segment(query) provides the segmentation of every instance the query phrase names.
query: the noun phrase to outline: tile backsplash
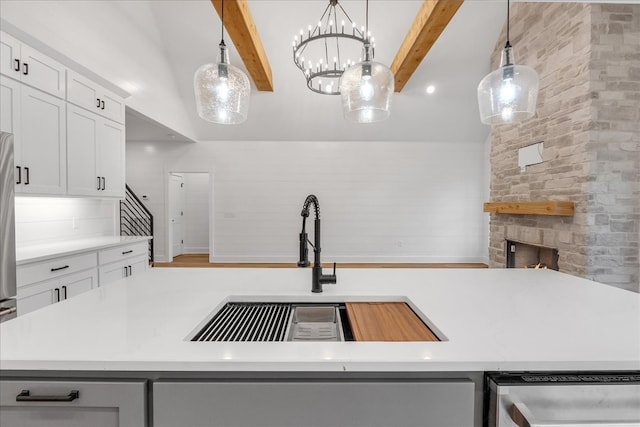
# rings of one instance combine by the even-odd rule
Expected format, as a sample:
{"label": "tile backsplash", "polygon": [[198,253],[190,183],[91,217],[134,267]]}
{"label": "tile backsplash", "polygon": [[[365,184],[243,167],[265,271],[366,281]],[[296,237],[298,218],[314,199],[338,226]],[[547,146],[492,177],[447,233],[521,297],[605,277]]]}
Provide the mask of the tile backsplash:
{"label": "tile backsplash", "polygon": [[119,234],[118,215],[119,200],[76,198],[24,197],[16,197],[16,243],[18,247],[45,243]]}

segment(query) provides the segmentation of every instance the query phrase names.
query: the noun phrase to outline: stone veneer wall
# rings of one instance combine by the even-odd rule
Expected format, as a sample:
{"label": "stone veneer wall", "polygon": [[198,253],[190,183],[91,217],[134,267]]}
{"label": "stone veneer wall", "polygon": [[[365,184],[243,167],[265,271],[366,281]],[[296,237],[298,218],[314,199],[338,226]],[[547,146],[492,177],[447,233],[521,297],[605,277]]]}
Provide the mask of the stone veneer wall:
{"label": "stone veneer wall", "polygon": [[[515,3],[511,15],[511,41],[514,47],[516,63],[532,66],[540,75],[540,88],[536,117],[519,124],[492,127],[491,156],[491,201],[568,200],[575,202],[575,217],[555,217],[524,215],[491,215],[489,256],[491,267],[505,267],[505,239],[558,248],[560,271],[640,292],[639,236],[640,230],[640,5],[561,3]],[[517,164],[518,148],[544,140],[543,164],[530,166],[522,173]],[[492,61],[497,68],[505,37],[504,32],[496,46]]]}

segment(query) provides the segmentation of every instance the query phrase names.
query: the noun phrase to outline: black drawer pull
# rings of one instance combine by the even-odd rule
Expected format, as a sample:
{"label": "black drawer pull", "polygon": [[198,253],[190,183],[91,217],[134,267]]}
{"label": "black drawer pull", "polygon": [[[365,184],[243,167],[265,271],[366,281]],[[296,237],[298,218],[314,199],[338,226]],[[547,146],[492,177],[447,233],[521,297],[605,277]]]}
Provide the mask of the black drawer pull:
{"label": "black drawer pull", "polygon": [[27,63],[23,63],[23,73],[24,75],[28,75],[29,73],[29,64]]}
{"label": "black drawer pull", "polygon": [[55,299],[54,304],[55,302],[59,302],[61,301],[60,296],[60,290],[59,288],[55,288],[54,290],[55,294]]}
{"label": "black drawer pull", "polygon": [[21,402],[71,402],[79,398],[79,390],[73,390],[67,395],[55,396],[57,395],[31,395],[29,390],[22,390],[21,393],[16,396],[16,401]]}
{"label": "black drawer pull", "polygon": [[97,103],[97,108],[100,108],[100,102],[101,102],[99,98],[96,99]]}
{"label": "black drawer pull", "polygon": [[104,110],[105,108],[105,104],[104,100],[101,100],[101,110]]}
{"label": "black drawer pull", "polygon": [[66,265],[62,267],[52,268],[51,267],[51,272],[59,271],[65,269],[69,268],[69,265]]}
{"label": "black drawer pull", "polygon": [[19,72],[20,70],[20,60],[16,58],[15,60],[14,58],[15,66],[14,71]]}
{"label": "black drawer pull", "polygon": [[67,286],[65,285],[63,285],[62,288],[64,296],[65,301],[67,298]]}
{"label": "black drawer pull", "polygon": [[20,166],[16,166],[18,174],[18,178],[16,182],[16,184],[21,184],[22,182],[22,168]]}
{"label": "black drawer pull", "polygon": [[24,167],[25,172],[26,176],[26,178],[24,184],[27,185],[31,182],[30,181],[29,167]]}
{"label": "black drawer pull", "polygon": [[133,252],[133,250],[129,250],[128,251],[124,251],[123,250],[122,255],[125,255]]}

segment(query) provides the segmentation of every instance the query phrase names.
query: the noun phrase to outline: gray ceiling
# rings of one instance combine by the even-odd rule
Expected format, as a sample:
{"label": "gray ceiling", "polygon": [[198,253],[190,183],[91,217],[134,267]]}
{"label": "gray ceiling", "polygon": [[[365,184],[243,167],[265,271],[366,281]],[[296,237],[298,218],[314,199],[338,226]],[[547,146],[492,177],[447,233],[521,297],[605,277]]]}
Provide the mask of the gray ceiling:
{"label": "gray ceiling", "polygon": [[[476,86],[489,69],[489,59],[506,18],[506,4],[504,0],[466,0],[435,45],[402,91],[394,95],[391,117],[387,121],[371,124],[354,124],[343,120],[339,96],[318,95],[307,89],[303,75],[292,62],[291,43],[296,32],[319,19],[327,4],[327,0],[249,0],[250,8],[272,69],[275,92],[259,92],[252,88],[248,120],[244,124],[228,126],[209,123],[199,118],[195,110],[192,82],[195,70],[204,63],[216,61],[218,44],[220,40],[220,21],[209,0],[188,0],[184,1],[154,1],[151,7],[157,27],[150,30],[161,39],[165,53],[173,65],[173,74],[199,140],[241,140],[338,141],[361,140],[392,141],[484,141],[490,127],[481,124],[478,115],[476,97]],[[369,0],[369,26],[376,40],[376,61],[390,65],[423,0]],[[155,127],[153,122],[135,114],[128,114],[128,140],[185,140],[168,129]],[[341,4],[355,22],[364,23],[365,2],[361,0],[340,0]],[[232,65],[245,69],[227,35]],[[430,83],[436,87],[435,93],[427,95],[425,89]]]}

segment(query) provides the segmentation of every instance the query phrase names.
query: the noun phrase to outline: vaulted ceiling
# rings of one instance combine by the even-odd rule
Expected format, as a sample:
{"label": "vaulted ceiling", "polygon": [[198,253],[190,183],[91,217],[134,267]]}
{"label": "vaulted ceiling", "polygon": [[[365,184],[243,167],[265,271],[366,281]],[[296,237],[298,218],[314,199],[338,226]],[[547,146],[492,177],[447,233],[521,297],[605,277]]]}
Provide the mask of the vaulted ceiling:
{"label": "vaulted ceiling", "polygon": [[[152,12],[163,37],[163,48],[172,65],[176,83],[192,121],[198,140],[240,140],[347,141],[351,140],[404,141],[483,141],[490,129],[479,121],[476,99],[476,85],[490,69],[489,59],[506,18],[505,0],[466,0],[460,5],[458,0],[369,0],[369,27],[376,40],[376,61],[386,64],[395,72],[398,92],[394,96],[391,116],[387,121],[371,124],[354,124],[343,120],[339,96],[319,95],[307,89],[304,77],[292,62],[291,41],[300,29],[318,21],[329,0],[249,0],[239,3],[229,0],[225,4],[225,35],[232,64],[251,73],[252,89],[248,121],[240,125],[226,126],[205,122],[196,115],[192,83],[195,70],[204,63],[216,61],[221,32],[220,19],[216,10],[221,8],[221,0],[151,2]],[[354,21],[364,23],[365,0],[339,0]],[[430,96],[425,91],[430,84],[436,88]],[[264,51],[251,53],[260,44]],[[248,68],[242,60],[250,57]],[[133,139],[137,133],[139,129],[131,133]],[[141,124],[132,123],[132,129]]]}

